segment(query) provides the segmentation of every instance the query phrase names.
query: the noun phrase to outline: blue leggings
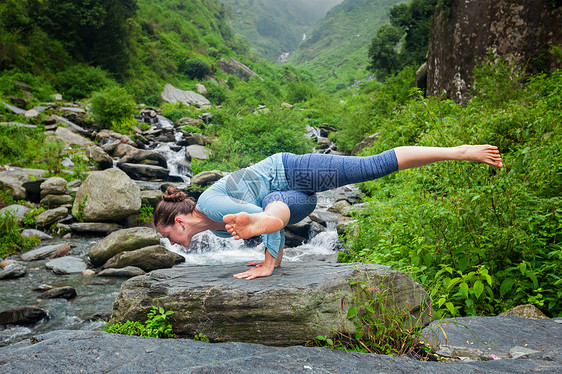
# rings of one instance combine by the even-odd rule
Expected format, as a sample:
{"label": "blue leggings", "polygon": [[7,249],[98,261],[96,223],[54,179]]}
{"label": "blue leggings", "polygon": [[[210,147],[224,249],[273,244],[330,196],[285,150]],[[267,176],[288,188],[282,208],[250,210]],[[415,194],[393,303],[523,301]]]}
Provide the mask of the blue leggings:
{"label": "blue leggings", "polygon": [[368,181],[382,177],[398,170],[398,163],[394,150],[389,150],[376,155],[364,157],[323,154],[313,154],[297,155],[289,153],[283,153],[282,160],[289,189],[288,191],[277,191],[269,194],[263,199],[262,206],[263,210],[270,203],[274,201],[281,201],[288,205],[291,213],[289,224],[297,223],[314,211],[317,201],[316,192],[324,191],[346,185]]}

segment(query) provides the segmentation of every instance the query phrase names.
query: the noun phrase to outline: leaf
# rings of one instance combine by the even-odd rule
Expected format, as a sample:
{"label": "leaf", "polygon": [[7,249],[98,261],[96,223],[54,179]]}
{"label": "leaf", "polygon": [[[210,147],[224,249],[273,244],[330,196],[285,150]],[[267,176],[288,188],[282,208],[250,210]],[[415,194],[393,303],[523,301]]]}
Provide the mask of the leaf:
{"label": "leaf", "polygon": [[350,307],[347,313],[347,319],[352,319],[356,317],[358,313],[358,308],[354,306],[353,306],[351,307]]}
{"label": "leaf", "polygon": [[467,283],[466,282],[462,282],[459,286],[459,288],[461,291],[462,292],[466,295],[468,295],[469,287]]}
{"label": "leaf", "polygon": [[444,305],[446,305],[446,307],[451,314],[452,316],[456,315],[456,310],[452,302],[448,302]]}
{"label": "leaf", "polygon": [[515,280],[511,278],[505,278],[500,287],[500,296],[502,296],[502,297],[508,292],[509,292],[515,283]]}
{"label": "leaf", "polygon": [[473,288],[474,290],[477,298],[479,298],[484,290],[484,284],[479,280],[478,280],[474,283]]}
{"label": "leaf", "polygon": [[526,274],[526,270],[527,266],[525,262],[521,262],[523,263],[520,263],[519,268],[522,275],[525,275]]}

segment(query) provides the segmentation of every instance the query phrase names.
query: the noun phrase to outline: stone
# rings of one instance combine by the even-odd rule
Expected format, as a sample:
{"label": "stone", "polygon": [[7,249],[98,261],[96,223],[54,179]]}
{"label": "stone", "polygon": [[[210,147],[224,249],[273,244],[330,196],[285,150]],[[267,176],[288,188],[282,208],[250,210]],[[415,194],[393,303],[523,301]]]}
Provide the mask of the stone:
{"label": "stone", "polygon": [[155,190],[144,190],[146,191],[141,191],[141,198],[142,204],[149,205],[155,208],[162,199],[163,195],[161,191]]}
{"label": "stone", "polygon": [[0,171],[0,191],[5,191],[8,195],[12,196],[16,200],[26,200],[26,191],[22,184],[30,178],[19,170],[17,171]]}
{"label": "stone", "polygon": [[25,114],[26,110],[22,109],[4,102],[0,102],[0,105],[2,105],[6,107],[7,109],[16,114]]}
{"label": "stone", "polygon": [[282,103],[280,104],[282,105],[280,105],[282,109],[292,109],[293,107],[294,106],[288,103],[284,102]]}
{"label": "stone", "polygon": [[23,306],[21,307],[12,308],[4,311],[0,312],[0,325],[30,325],[34,324],[44,318],[48,316],[47,311],[35,306]]}
{"label": "stone", "polygon": [[127,266],[122,268],[110,268],[103,270],[98,273],[98,276],[113,277],[117,277],[130,278],[135,276],[144,275],[147,273],[143,270],[134,266]]}
{"label": "stone", "polygon": [[186,152],[189,156],[189,157],[197,159],[204,160],[208,159],[211,152],[211,150],[207,147],[199,145],[190,145],[185,148]]}
{"label": "stone", "polygon": [[61,244],[50,245],[41,247],[21,254],[20,257],[23,261],[34,261],[43,259],[48,258],[53,258],[65,256],[70,253],[71,248],[69,243],[59,243]]}
{"label": "stone", "polygon": [[35,217],[35,222],[38,227],[48,227],[54,223],[67,217],[68,215],[68,209],[65,207],[59,207],[57,208],[48,210],[43,212],[39,214]]}
{"label": "stone", "polygon": [[206,97],[207,95],[208,97],[209,93],[204,84],[200,83],[198,83],[196,84],[196,88],[198,92],[198,93]]}
{"label": "stone", "polygon": [[69,225],[69,229],[73,232],[80,233],[103,233],[108,234],[115,231],[119,230],[123,228],[121,225],[115,223],[93,222],[76,222],[78,223],[73,223]]}
{"label": "stone", "polygon": [[112,153],[113,157],[119,158],[123,158],[129,153],[138,151],[138,149],[131,145],[123,143],[118,143],[114,148],[112,151],[108,150],[105,151]]}
{"label": "stone", "polygon": [[73,287],[67,286],[63,286],[65,287],[59,287],[48,290],[41,293],[40,298],[45,299],[49,299],[62,298],[68,300],[75,298],[77,295],[76,291]]}
{"label": "stone", "polygon": [[96,145],[92,141],[88,139],[79,133],[76,133],[65,127],[59,126],[55,132],[55,137],[63,142],[68,146],[72,146],[74,145],[87,147]]}
{"label": "stone", "polygon": [[59,275],[63,275],[81,273],[86,270],[87,266],[85,262],[81,258],[70,256],[65,256],[67,257],[56,258],[49,261],[45,264],[45,267],[50,270],[54,273]]}
{"label": "stone", "polygon": [[306,239],[307,238],[309,237],[309,233],[311,224],[312,224],[312,220],[308,217],[306,217],[306,218],[294,224],[287,225],[285,228],[285,232],[290,232]]}
{"label": "stone", "polygon": [[351,153],[353,155],[358,155],[366,148],[371,146],[380,139],[380,135],[379,133],[375,133],[367,136],[360,142],[356,144]]}
{"label": "stone", "polygon": [[34,229],[25,229],[21,232],[21,236],[24,237],[29,237],[36,236],[40,238],[42,240],[46,240],[53,239],[53,237],[41,231]]}
{"label": "stone", "polygon": [[40,202],[41,206],[52,207],[56,207],[66,205],[71,205],[73,202],[73,198],[69,195],[54,195],[50,194],[43,197]]}
{"label": "stone", "polygon": [[124,163],[117,166],[124,171],[129,177],[135,180],[149,180],[160,179],[165,180],[168,178],[170,171],[169,169],[154,165],[138,164]]}
{"label": "stone", "polygon": [[469,92],[472,87],[473,73],[474,67],[488,57],[491,50],[496,54],[525,67],[527,73],[536,73],[539,67],[532,64],[534,59],[542,61],[541,68],[546,67],[551,70],[561,66],[554,55],[547,52],[551,45],[562,45],[562,34],[559,27],[562,22],[562,7],[556,6],[549,0],[500,0],[491,2],[463,0],[449,3],[446,7],[442,6],[437,7],[432,22],[428,58],[427,95],[438,96],[445,92],[447,97],[463,104],[470,97]]}
{"label": "stone", "polygon": [[97,163],[100,169],[103,170],[113,167],[113,160],[101,147],[97,146],[90,146],[85,149],[85,155],[90,159]]}
{"label": "stone", "polygon": [[161,95],[162,99],[167,102],[174,104],[180,102],[186,105],[193,105],[197,106],[201,108],[209,107],[212,103],[210,101],[200,94],[196,93],[192,91],[184,91],[177,88],[169,84],[166,84]]}
{"label": "stone", "polygon": [[412,313],[412,323],[423,325],[429,322],[431,308],[428,294],[405,273],[394,271],[383,265],[349,264],[329,264],[324,262],[294,263],[289,262],[276,269],[272,276],[253,282],[237,279],[231,276],[243,270],[245,264],[226,264],[214,266],[199,266],[179,265],[171,269],[156,270],[146,275],[132,278],[122,283],[121,292],[115,301],[111,322],[144,320],[155,299],[165,310],[174,310],[175,332],[183,336],[192,336],[197,332],[208,332],[209,337],[223,340],[250,342],[283,346],[295,344],[303,344],[319,335],[331,334],[339,328],[354,334],[356,328],[346,317],[350,303],[358,289],[349,285],[350,280],[365,281],[368,285],[387,291],[386,299],[399,309]]}
{"label": "stone", "polygon": [[204,123],[201,119],[188,117],[184,117],[177,121],[178,126],[179,125],[189,125],[201,128],[204,128]]}
{"label": "stone", "polygon": [[94,270],[90,269],[87,269],[82,272],[83,277],[84,276],[92,276],[96,274]]}
{"label": "stone", "polygon": [[248,82],[251,77],[258,77],[262,80],[264,79],[260,77],[253,71],[245,65],[238,61],[232,58],[228,59],[222,57],[218,62],[218,66],[221,70],[227,74],[234,75],[238,77],[246,82]]}
{"label": "stone", "polygon": [[112,222],[121,220],[131,215],[137,214],[141,207],[140,189],[125,172],[117,168],[113,168],[100,171],[95,171],[91,173],[82,184],[78,190],[73,206],[72,211],[73,216],[81,221],[92,222]]}
{"label": "stone", "polygon": [[[51,117],[56,120],[57,123],[63,123],[69,131],[78,134],[82,136],[88,136],[92,135],[88,131],[74,123],[61,116],[56,115],[52,115]],[[59,130],[59,128],[65,128],[61,126],[60,125],[57,129],[56,134]]]}
{"label": "stone", "polygon": [[519,358],[526,355],[539,352],[540,351],[529,349],[525,347],[516,346],[516,347],[511,348],[509,351],[509,357],[514,359]]}
{"label": "stone", "polygon": [[351,205],[347,200],[340,200],[336,202],[327,210],[330,212],[336,213],[342,215],[346,215],[350,209]]}
{"label": "stone", "polygon": [[25,215],[31,211],[32,210],[28,207],[18,204],[12,204],[8,206],[1,209],[0,210],[0,215],[5,214],[4,212],[11,212],[18,223],[21,224]]}
{"label": "stone", "polygon": [[21,264],[17,260],[7,259],[6,260],[0,261],[0,269],[2,269],[8,266],[8,265],[17,264]]}
{"label": "stone", "polygon": [[422,336],[432,348],[438,350],[449,345],[455,347],[461,352],[460,348],[481,351],[483,355],[490,359],[492,354],[500,358],[509,358],[511,349],[518,346],[537,351],[551,351],[560,347],[559,337],[562,336],[562,326],[549,319],[526,319],[512,316],[504,317],[478,317],[447,318],[446,319],[435,321],[421,331]]}
{"label": "stone", "polygon": [[93,246],[89,253],[89,260],[96,266],[101,266],[112,257],[122,252],[129,251],[160,244],[160,236],[155,229],[147,227],[136,227],[134,228],[124,229],[113,232]]}
{"label": "stone", "polygon": [[166,158],[163,154],[155,151],[145,150],[134,150],[127,153],[117,164],[119,166],[125,163],[137,164],[154,165],[164,168],[168,167]]}
{"label": "stone", "polygon": [[7,279],[18,278],[24,276],[27,272],[27,270],[25,266],[20,264],[11,264],[7,266],[0,270],[0,279]]}
{"label": "stone", "polygon": [[58,101],[62,101],[63,99],[62,95],[57,93],[56,94],[52,94],[51,96],[53,100]]}
{"label": "stone", "polygon": [[202,172],[194,176],[191,180],[191,185],[197,185],[203,187],[207,186],[219,180],[227,174],[218,170],[213,170],[209,171]]}
{"label": "stone", "polygon": [[525,305],[519,305],[511,309],[500,314],[499,316],[515,316],[523,318],[536,319],[544,319],[549,318],[535,306],[530,304]]}
{"label": "stone", "polygon": [[298,346],[286,347],[277,347],[235,342],[207,343],[190,339],[157,339],[108,333],[103,331],[57,330],[46,334],[36,335],[24,341],[0,348],[0,371],[4,374],[39,373],[99,373],[116,372],[141,374],[164,373],[245,373],[249,374],[334,373],[356,374],[377,373],[408,374],[413,373],[446,374],[558,373],[562,371],[561,350],[537,353],[523,359],[476,362],[427,362],[392,356],[341,351],[323,348]]}
{"label": "stone", "polygon": [[146,272],[158,269],[172,268],[175,264],[175,257],[173,253],[169,251],[161,245],[155,245],[131,251],[122,252],[109,259],[103,266],[103,269],[114,268],[121,268],[129,266],[133,266],[141,269]]}
{"label": "stone", "polygon": [[39,117],[40,113],[35,109],[30,109],[25,112],[24,115],[26,119],[33,119]]}
{"label": "stone", "polygon": [[427,87],[427,83],[428,67],[427,62],[424,62],[418,69],[415,74],[415,86],[425,92]]}

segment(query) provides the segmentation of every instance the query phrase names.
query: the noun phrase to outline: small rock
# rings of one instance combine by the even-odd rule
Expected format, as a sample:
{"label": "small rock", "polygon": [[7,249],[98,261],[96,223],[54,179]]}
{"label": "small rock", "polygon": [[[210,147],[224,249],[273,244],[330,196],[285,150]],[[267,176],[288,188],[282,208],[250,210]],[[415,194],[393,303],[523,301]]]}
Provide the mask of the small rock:
{"label": "small rock", "polygon": [[352,205],[346,200],[339,200],[331,206],[328,210],[330,212],[339,213],[337,214],[346,215]]}
{"label": "small rock", "polygon": [[83,277],[84,276],[91,276],[96,274],[94,270],[90,269],[87,269],[82,272]]}
{"label": "small rock", "polygon": [[1,209],[0,208],[0,213],[7,212],[9,212],[8,211],[12,213],[16,219],[18,223],[21,223],[24,217],[31,209],[25,206],[18,204],[13,204]]}
{"label": "small rock", "polygon": [[0,312],[0,325],[30,325],[34,324],[44,318],[48,315],[46,311],[38,307],[32,306],[25,306],[21,307],[13,308]]}
{"label": "small rock", "polygon": [[41,114],[35,109],[29,109],[31,110],[27,110],[24,114],[25,118],[28,119],[36,118]]}
{"label": "small rock", "polygon": [[548,317],[541,311],[535,306],[530,304],[524,305],[519,305],[503,313],[499,314],[499,316],[515,316],[523,318],[532,319],[547,319]]}
{"label": "small rock", "polygon": [[51,94],[52,99],[56,101],[62,101],[63,99],[62,95],[57,93],[52,95]]}
{"label": "small rock", "polygon": [[34,229],[25,229],[21,232],[21,236],[24,237],[28,237],[37,236],[42,240],[46,240],[53,239],[53,237],[41,231]]}
{"label": "small rock", "polygon": [[44,246],[28,252],[22,253],[20,256],[21,259],[25,261],[34,261],[47,258],[53,258],[65,256],[69,253],[71,248],[69,243],[62,243],[54,245]]}
{"label": "small rock", "polygon": [[46,284],[42,284],[32,289],[35,291],[43,292],[49,290],[53,288],[53,286]]}
{"label": "small rock", "polygon": [[11,264],[0,270],[0,279],[9,279],[16,278],[24,276],[27,272],[27,271],[26,267],[20,264]]}
{"label": "small rock", "polygon": [[103,270],[97,274],[99,276],[114,277],[124,277],[128,278],[140,275],[146,274],[146,272],[138,267],[131,266],[127,266],[123,268],[111,268]]}
{"label": "small rock", "polygon": [[67,257],[58,258],[51,260],[45,264],[46,268],[54,272],[55,274],[62,275],[78,273],[82,273],[87,267],[86,263],[82,259],[75,257],[69,256],[65,256]]}
{"label": "small rock", "polygon": [[0,268],[2,269],[12,264],[21,264],[18,261],[14,260],[8,260],[8,259],[0,262]]}
{"label": "small rock", "polygon": [[68,286],[63,286],[65,287],[61,287],[53,288],[44,292],[40,295],[40,298],[46,299],[63,298],[69,300],[77,296],[76,290],[72,287]]}
{"label": "small rock", "polygon": [[516,346],[512,348],[511,348],[509,352],[510,357],[515,359],[525,355],[539,352],[540,351],[530,349],[524,347]]}

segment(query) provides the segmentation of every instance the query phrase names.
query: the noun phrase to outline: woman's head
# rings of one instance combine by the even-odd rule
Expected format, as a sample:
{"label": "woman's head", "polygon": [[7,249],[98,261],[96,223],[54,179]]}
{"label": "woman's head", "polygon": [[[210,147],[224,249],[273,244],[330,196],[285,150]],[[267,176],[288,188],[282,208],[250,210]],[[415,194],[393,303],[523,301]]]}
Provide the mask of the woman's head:
{"label": "woman's head", "polygon": [[175,222],[175,218],[180,214],[191,214],[196,206],[195,201],[187,197],[187,195],[174,186],[169,186],[164,193],[162,201],[157,206],[154,212],[154,224],[156,228],[173,225]]}

